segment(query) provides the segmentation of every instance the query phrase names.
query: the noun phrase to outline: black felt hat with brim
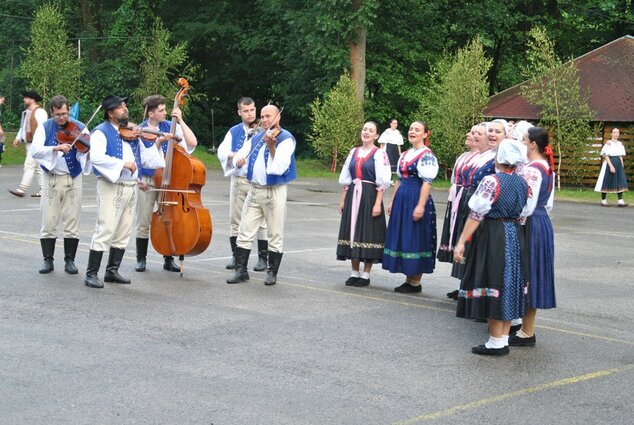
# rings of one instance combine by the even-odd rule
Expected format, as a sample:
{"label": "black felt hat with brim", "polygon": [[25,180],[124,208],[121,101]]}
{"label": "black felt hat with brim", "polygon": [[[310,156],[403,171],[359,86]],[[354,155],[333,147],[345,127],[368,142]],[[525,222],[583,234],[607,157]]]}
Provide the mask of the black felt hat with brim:
{"label": "black felt hat with brim", "polygon": [[114,95],[110,95],[106,97],[105,97],[102,102],[102,107],[104,111],[109,111],[107,110],[113,109],[117,107],[122,103],[126,101],[127,97],[121,97]]}

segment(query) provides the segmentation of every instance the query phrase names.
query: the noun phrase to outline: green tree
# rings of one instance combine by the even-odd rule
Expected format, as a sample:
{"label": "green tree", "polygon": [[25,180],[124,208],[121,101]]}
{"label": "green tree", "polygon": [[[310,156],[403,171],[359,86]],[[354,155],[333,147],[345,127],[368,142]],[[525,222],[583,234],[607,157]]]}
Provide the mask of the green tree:
{"label": "green tree", "polygon": [[348,73],[344,72],[335,86],[326,94],[323,104],[318,97],[311,103],[311,131],[307,138],[319,158],[331,160],[330,172],[335,172],[338,161],[343,161],[351,148],[358,142],[358,135],[363,122],[363,106],[356,96],[356,86]]}
{"label": "green tree", "polygon": [[140,66],[140,85],[134,92],[135,104],[140,105],[144,97],[155,94],[161,94],[167,96],[176,90],[174,80],[183,73],[188,58],[186,43],[180,42],[173,46],[169,43],[170,33],[164,26],[160,18],[156,18],[151,30],[151,37],[142,41],[140,49],[142,60]]}
{"label": "green tree", "polygon": [[21,66],[21,73],[27,81],[30,88],[38,91],[45,100],[59,94],[65,95],[71,102],[79,97],[80,87],[80,67],[81,61],[77,57],[75,49],[68,42],[68,35],[66,29],[66,21],[58,4],[47,3],[37,9],[31,28],[31,43],[25,52],[25,58]]}
{"label": "green tree", "polygon": [[586,94],[582,93],[579,82],[579,75],[577,65],[572,61],[562,63],[555,53],[555,45],[542,27],[535,27],[530,32],[531,39],[528,44],[528,66],[525,72],[533,77],[529,83],[522,87],[522,94],[528,102],[540,108],[540,124],[550,130],[553,137],[551,143],[555,148],[557,163],[557,188],[561,190],[561,176],[562,164],[567,163],[567,175],[574,181],[576,177],[575,166],[583,157],[582,152],[583,148],[596,133],[596,129],[590,123],[595,120],[595,115],[588,105]]}
{"label": "green tree", "polygon": [[487,74],[491,65],[491,60],[485,57],[483,47],[480,41],[477,37],[453,55],[448,54],[438,63],[434,69],[431,83],[424,92],[421,102],[420,116],[429,116],[428,121],[429,128],[432,132],[431,141],[431,146],[441,166],[447,171],[453,165],[456,157],[464,151],[464,145],[465,135],[473,125],[481,121],[488,98],[488,87]]}

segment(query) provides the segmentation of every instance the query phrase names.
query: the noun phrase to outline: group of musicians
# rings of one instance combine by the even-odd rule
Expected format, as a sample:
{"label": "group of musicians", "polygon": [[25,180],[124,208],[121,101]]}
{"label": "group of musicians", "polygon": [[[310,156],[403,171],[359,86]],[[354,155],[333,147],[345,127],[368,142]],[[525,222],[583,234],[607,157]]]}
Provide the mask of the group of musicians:
{"label": "group of musicians", "polygon": [[[130,284],[130,280],[118,272],[136,220],[136,272],[145,272],[151,219],[159,190],[153,187],[154,170],[166,167],[167,141],[174,140],[190,155],[197,145],[196,136],[183,120],[182,111],[175,105],[171,113],[176,131],[170,131],[173,123],[167,119],[166,101],[163,96],[153,95],[144,99],[145,121],[132,129],[133,137],[122,137],[122,128],[129,128],[126,98],[110,95],[102,100],[103,121],[89,133],[87,126],[70,116],[69,102],[64,96],[54,96],[50,102],[50,119],[27,123],[35,128],[27,155],[37,162],[43,173],[41,188],[41,203],[42,219],[40,239],[43,259],[39,272],[46,275],[54,270],[54,254],[60,220],[63,228],[65,273],[78,274],[75,258],[79,242],[79,224],[82,201],[82,174],[94,173],[97,178],[97,221],[90,245],[90,250],[84,283],[91,288],[104,288],[104,282]],[[244,97],[238,101],[238,113],[242,122],[229,130],[218,150],[218,156],[226,176],[231,176],[230,208],[231,220],[230,242],[233,254],[231,263],[226,266],[234,272],[226,283],[237,283],[249,280],[247,266],[252,244],[257,234],[258,242],[258,260],[254,271],[266,271],[265,285],[275,285],[283,253],[283,237],[286,212],[287,184],[297,177],[294,154],[296,142],[292,134],[280,127],[280,110],[274,105],[264,106],[257,121],[254,99]],[[59,141],[59,132],[72,127],[78,131],[72,141]],[[164,271],[181,271],[171,256],[164,256]],[[103,282],[98,275],[105,250],[109,251]],[[146,139],[144,130],[159,136],[152,140]],[[28,92],[24,95],[39,97],[35,92]]]}

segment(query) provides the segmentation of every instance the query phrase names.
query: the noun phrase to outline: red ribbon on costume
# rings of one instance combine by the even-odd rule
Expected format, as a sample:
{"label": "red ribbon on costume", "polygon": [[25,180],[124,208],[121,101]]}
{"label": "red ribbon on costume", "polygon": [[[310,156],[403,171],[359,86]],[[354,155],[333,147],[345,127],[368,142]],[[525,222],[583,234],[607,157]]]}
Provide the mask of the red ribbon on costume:
{"label": "red ribbon on costume", "polygon": [[544,153],[548,160],[550,167],[549,174],[551,174],[554,170],[554,155],[550,145],[547,145],[544,150]]}

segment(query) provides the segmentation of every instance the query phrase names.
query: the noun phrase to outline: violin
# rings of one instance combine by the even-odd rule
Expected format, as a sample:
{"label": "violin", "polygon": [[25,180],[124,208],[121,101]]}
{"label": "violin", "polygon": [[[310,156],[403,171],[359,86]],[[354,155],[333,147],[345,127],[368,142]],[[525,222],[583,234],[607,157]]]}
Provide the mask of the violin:
{"label": "violin", "polygon": [[90,135],[87,133],[82,133],[82,129],[75,123],[69,120],[64,127],[57,131],[56,138],[58,144],[69,144],[77,149],[78,152],[83,153],[89,152],[90,148]]}
{"label": "violin", "polygon": [[124,126],[123,124],[119,127],[119,131],[121,139],[125,141],[130,142],[137,140],[139,136],[139,130],[141,133],[140,137],[141,137],[147,141],[155,141],[159,137],[164,137],[168,139],[173,138],[179,143],[181,139],[177,136],[173,136],[169,133],[166,133],[145,127],[140,127],[133,123],[126,123]]}

